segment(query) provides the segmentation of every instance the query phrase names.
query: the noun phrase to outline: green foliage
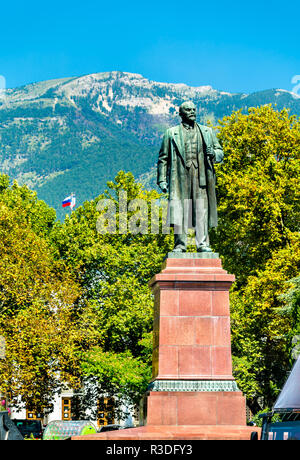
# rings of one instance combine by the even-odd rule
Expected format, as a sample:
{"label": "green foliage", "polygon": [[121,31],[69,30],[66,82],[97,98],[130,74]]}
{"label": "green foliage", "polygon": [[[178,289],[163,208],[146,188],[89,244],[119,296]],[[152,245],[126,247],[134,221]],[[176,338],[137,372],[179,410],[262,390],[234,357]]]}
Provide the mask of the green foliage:
{"label": "green foliage", "polygon": [[[248,283],[241,289],[233,293],[231,297],[231,308],[233,347],[233,353],[250,364],[250,375],[241,372],[240,361],[235,369],[239,386],[247,394],[249,403],[256,409],[258,397],[263,398],[264,405],[268,406],[272,405],[287,376],[287,373],[291,366],[291,339],[290,334],[291,322],[287,316],[279,314],[278,310],[283,306],[282,294],[287,290],[287,281],[299,271],[300,265],[299,238],[295,243],[274,253],[267,263],[264,270],[259,271],[257,275],[248,278]],[[251,388],[255,389],[254,393]]]}
{"label": "green foliage", "polygon": [[290,319],[291,331],[291,337],[300,333],[300,276],[290,279],[286,284],[289,289],[280,297],[284,304],[279,311],[282,315],[286,316]]}
{"label": "green foliage", "polygon": [[26,185],[20,186],[15,181],[10,187],[10,181],[8,176],[0,173],[0,202],[3,203],[10,208],[14,209],[16,216],[20,213],[20,218],[23,218],[31,227],[34,232],[38,235],[47,236],[52,228],[56,218],[55,210],[50,208],[44,201],[38,200],[36,192],[29,189]]}
{"label": "green foliage", "polygon": [[300,197],[299,193],[300,153],[300,122],[297,117],[289,115],[288,110],[276,111],[270,105],[249,109],[248,115],[238,111],[221,121],[219,136],[225,152],[225,162],[217,168],[220,223],[216,231],[212,233],[212,240],[215,248],[222,256],[224,267],[238,277],[231,294],[232,346],[234,356],[234,372],[239,386],[246,394],[251,408],[255,413],[261,406],[271,406],[285,380],[291,361],[291,317],[295,318],[293,306],[286,315],[280,313],[284,300],[282,296],[288,289],[288,281],[299,273],[300,264],[299,235]]}
{"label": "green foliage", "polygon": [[[291,358],[296,359],[299,357],[300,347],[300,277],[297,276],[284,283],[287,290],[279,297],[282,303],[278,310],[279,315],[284,317],[288,321],[289,325],[288,331],[286,333],[286,339],[288,343],[290,349],[292,349]],[[291,367],[293,363],[291,359]]]}
{"label": "green foliage", "polygon": [[[260,417],[263,413],[264,414],[271,411],[267,408],[263,409],[265,410],[259,411],[251,418],[251,421],[255,423],[256,426],[262,427],[263,419],[264,418]],[[271,423],[281,422],[281,415],[279,414],[274,414],[271,418]]]}
{"label": "green foliage", "polygon": [[86,377],[96,378],[99,390],[111,395],[133,403],[138,404],[141,396],[141,389],[145,389],[149,382],[151,375],[151,368],[141,359],[134,357],[129,350],[123,353],[105,352],[100,348],[95,348],[87,353],[83,363],[83,372]]}
{"label": "green foliage", "polygon": [[299,207],[300,195],[298,183],[300,170],[299,160],[300,154],[300,121],[294,116],[290,116],[286,110],[278,112],[268,105],[260,108],[250,109],[248,115],[236,112],[222,121],[219,135],[225,152],[225,161],[221,166],[217,166],[218,181],[219,211],[220,220],[215,237],[216,247],[223,257],[226,267],[236,275],[239,283],[245,282],[246,278],[264,266],[274,250],[280,249],[290,243],[292,233],[299,231],[300,211]]}
{"label": "green foliage", "polygon": [[6,339],[6,358],[0,361],[0,385],[1,393],[7,394],[11,403],[17,407],[24,404],[39,412],[50,410],[55,393],[60,390],[65,381],[74,387],[78,386],[80,373],[78,345],[84,336],[78,323],[78,318],[73,306],[80,293],[78,285],[73,281],[67,268],[63,261],[54,259],[53,252],[48,240],[50,228],[53,224],[55,213],[43,203],[37,201],[36,196],[25,187],[19,187],[15,184],[9,188],[7,178],[1,176],[2,189],[0,200],[0,333]]}

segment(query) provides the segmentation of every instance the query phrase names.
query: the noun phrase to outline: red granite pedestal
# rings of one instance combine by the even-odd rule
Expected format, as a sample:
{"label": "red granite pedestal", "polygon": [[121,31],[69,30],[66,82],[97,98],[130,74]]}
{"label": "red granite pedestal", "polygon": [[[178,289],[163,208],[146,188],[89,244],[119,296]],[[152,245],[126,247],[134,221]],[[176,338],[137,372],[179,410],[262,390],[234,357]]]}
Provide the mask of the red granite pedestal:
{"label": "red granite pedestal", "polygon": [[155,296],[154,325],[153,372],[151,381],[141,406],[141,426],[136,428],[88,436],[88,439],[162,439],[249,439],[253,427],[246,427],[246,408],[245,399],[235,383],[232,372],[230,329],[229,290],[235,278],[222,269],[221,260],[214,254],[184,254],[177,257],[173,254],[169,254],[160,273],[149,282]]}

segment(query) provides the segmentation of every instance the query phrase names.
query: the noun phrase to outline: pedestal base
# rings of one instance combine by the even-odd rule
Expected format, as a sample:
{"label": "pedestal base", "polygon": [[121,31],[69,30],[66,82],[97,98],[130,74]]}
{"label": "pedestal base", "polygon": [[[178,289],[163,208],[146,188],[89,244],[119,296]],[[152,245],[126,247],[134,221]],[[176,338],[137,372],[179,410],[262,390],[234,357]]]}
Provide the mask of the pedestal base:
{"label": "pedestal base", "polygon": [[141,427],[81,437],[74,437],[71,439],[117,440],[239,440],[243,439],[250,440],[251,431],[260,431],[260,428],[246,427],[246,403],[233,378],[232,371],[230,329],[229,290],[235,278],[222,269],[221,261],[216,254],[211,253],[206,257],[202,254],[187,254],[175,255],[171,253],[164,263],[162,271],[153,278],[150,283],[155,297],[154,321],[153,368],[152,380],[143,401],[141,415]]}
{"label": "pedestal base", "polygon": [[172,425],[176,426],[201,425],[244,425],[246,420],[246,410],[245,399],[240,391],[230,392],[167,392],[151,392],[145,399],[143,419],[143,424],[148,426],[155,425]]}
{"label": "pedestal base", "polygon": [[176,441],[187,440],[191,441],[198,440],[250,440],[251,434],[254,431],[260,433],[260,428],[256,427],[229,425],[209,426],[211,425],[183,426],[152,425],[135,428],[113,431],[90,435],[80,436],[75,436],[70,439],[75,440],[87,440],[110,441],[139,441],[168,440]]}

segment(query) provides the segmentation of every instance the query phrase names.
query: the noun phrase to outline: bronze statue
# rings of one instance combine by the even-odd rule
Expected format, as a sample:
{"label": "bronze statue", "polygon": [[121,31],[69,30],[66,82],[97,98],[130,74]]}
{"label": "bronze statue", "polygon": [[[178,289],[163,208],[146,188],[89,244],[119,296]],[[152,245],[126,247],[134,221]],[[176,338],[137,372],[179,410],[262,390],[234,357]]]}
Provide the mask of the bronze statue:
{"label": "bronze statue", "polygon": [[158,175],[157,182],[161,190],[165,193],[169,190],[168,223],[174,230],[175,242],[173,252],[186,252],[188,228],[194,228],[197,252],[211,252],[208,233],[209,227],[217,227],[217,205],[215,187],[215,179],[214,163],[222,162],[224,154],[213,130],[196,122],[196,108],[193,102],[189,101],[180,105],[179,114],[182,120],[180,125],[170,128],[165,133],[159,154],[158,165]]}

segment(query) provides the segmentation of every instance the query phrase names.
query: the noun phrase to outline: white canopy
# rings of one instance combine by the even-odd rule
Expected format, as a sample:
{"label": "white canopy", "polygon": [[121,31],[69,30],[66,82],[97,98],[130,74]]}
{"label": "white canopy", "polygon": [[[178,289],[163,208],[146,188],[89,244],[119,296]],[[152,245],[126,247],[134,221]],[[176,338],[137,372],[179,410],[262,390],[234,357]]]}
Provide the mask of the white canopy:
{"label": "white canopy", "polygon": [[294,365],[290,374],[285,384],[274,405],[273,409],[274,411],[278,410],[289,409],[300,409],[300,356]]}

